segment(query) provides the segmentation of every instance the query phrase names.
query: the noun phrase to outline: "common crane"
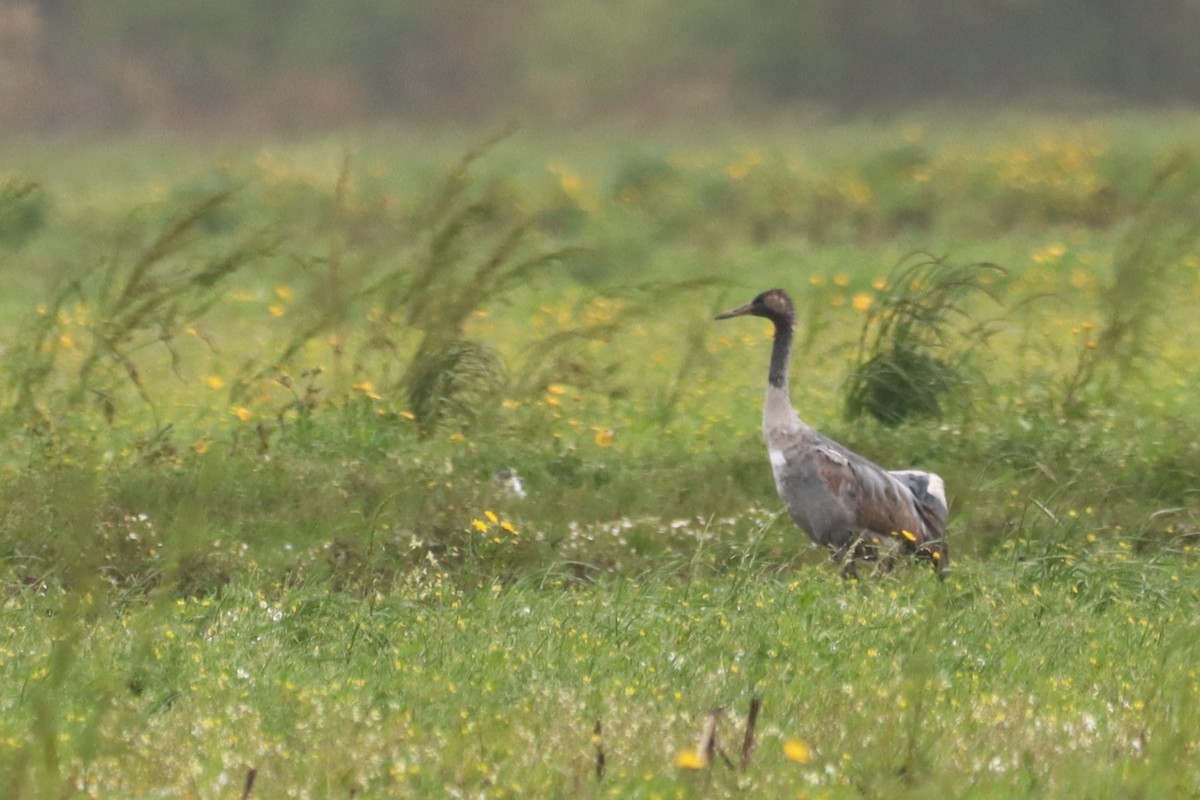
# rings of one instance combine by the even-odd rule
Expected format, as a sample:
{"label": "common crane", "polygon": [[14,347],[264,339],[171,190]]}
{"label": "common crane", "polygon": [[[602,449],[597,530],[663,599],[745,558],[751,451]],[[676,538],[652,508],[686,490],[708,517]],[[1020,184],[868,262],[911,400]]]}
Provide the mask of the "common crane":
{"label": "common crane", "polygon": [[783,289],[773,289],[760,294],[749,303],[716,316],[717,321],[745,315],[764,317],[774,324],[774,335],[763,416],[763,431],[778,493],[794,521],[817,545],[828,547],[848,578],[855,576],[857,561],[878,561],[883,569],[890,570],[898,553],[907,552],[934,562],[939,579],[943,577],[950,561],[945,535],[948,512],[943,481],[937,474],[915,470],[888,471],[823,435],[801,420],[789,401],[788,376],[795,317],[793,301]]}

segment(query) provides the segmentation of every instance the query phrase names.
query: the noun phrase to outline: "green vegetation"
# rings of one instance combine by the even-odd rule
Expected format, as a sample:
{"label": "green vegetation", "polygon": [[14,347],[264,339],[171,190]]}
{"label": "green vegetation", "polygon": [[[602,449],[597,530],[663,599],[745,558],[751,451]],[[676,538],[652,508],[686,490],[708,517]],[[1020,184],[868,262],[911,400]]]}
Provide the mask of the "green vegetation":
{"label": "green vegetation", "polygon": [[[962,305],[966,295],[986,292],[992,273],[1000,268],[990,264],[951,265],[940,259],[919,259],[901,264],[892,276],[883,281],[879,303],[872,301],[867,309],[856,362],[847,384],[846,413],[851,420],[865,413],[885,424],[898,424],[913,416],[941,417],[943,403],[970,385],[962,365],[976,348],[986,341],[989,325],[976,323],[967,331],[951,332],[951,323],[971,318]],[[860,305],[869,305],[861,298]]]}
{"label": "green vegetation", "polygon": [[[11,144],[13,168],[1,175],[0,422],[0,792],[4,797],[785,796],[828,797],[1193,796],[1200,788],[1198,492],[1200,473],[1197,163],[1182,150],[1196,120],[1145,117],[1062,126],[1049,118],[764,130],[724,137],[546,138],[520,133],[476,149],[456,138],[419,148],[403,134],[200,150],[167,143]],[[793,402],[810,422],[877,462],[936,470],[947,480],[956,568],[943,584],[915,565],[863,582],[845,582],[780,512],[758,430],[770,331],[713,326],[712,313],[775,285],[790,289],[799,307]],[[526,498],[493,478],[503,468],[519,473]],[[888,369],[910,384],[896,394]]]}
{"label": "green vegetation", "polygon": [[748,111],[796,110],[817,105],[841,111],[885,111],[948,100],[988,105],[1004,102],[1093,104],[1098,98],[1160,107],[1200,100],[1200,56],[1186,32],[1200,27],[1200,9],[1193,0],[1161,0],[1137,8],[1113,0],[1046,3],[979,0],[827,0],[676,3],[663,0],[511,0],[503,7],[464,0],[345,0],[335,7],[319,0],[175,1],[170,10],[137,0],[22,2],[0,13],[0,34],[8,78],[0,88],[0,123],[32,131],[86,125],[127,130],[130,124],[193,130],[199,124],[293,131],[380,119],[482,119],[516,110],[542,120],[596,121],[628,116],[644,120],[726,118]]}

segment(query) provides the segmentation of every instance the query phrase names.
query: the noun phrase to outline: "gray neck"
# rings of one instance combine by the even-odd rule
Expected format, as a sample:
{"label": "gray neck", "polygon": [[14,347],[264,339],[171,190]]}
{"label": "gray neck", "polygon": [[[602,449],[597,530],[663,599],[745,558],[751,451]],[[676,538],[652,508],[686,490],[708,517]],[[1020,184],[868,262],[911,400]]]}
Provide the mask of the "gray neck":
{"label": "gray neck", "polygon": [[768,384],[763,419],[763,430],[769,446],[779,441],[779,437],[789,437],[808,429],[798,416],[791,404],[788,387],[788,374],[791,344],[793,335],[790,320],[775,320],[776,331],[772,350]]}

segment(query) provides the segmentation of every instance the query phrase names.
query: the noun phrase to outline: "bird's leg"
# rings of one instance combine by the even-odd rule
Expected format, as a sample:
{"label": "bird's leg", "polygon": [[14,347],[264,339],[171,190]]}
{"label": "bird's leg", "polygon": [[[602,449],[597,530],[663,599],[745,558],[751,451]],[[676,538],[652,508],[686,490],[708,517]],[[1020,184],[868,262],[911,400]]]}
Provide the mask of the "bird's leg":
{"label": "bird's leg", "polygon": [[842,566],[841,575],[844,579],[857,579],[857,569],[856,560],[854,556],[854,550],[858,540],[855,540],[839,547],[834,550],[832,554],[833,561]]}
{"label": "bird's leg", "polygon": [[919,556],[929,559],[933,564],[938,580],[944,580],[945,576],[949,569],[950,560],[948,547],[944,540],[932,540],[925,543],[917,552]]}
{"label": "bird's leg", "polygon": [[858,580],[857,567],[857,561],[853,558],[848,558],[844,560],[841,572],[842,579],[851,580]]}
{"label": "bird's leg", "polygon": [[836,562],[842,565],[842,576],[848,579],[853,578],[857,579],[859,562],[874,562],[872,572],[887,574],[891,573],[902,550],[899,542],[864,530],[855,538],[846,544],[834,550],[833,557]]}
{"label": "bird's leg", "polygon": [[950,560],[949,549],[944,541],[939,541],[935,547],[932,554],[935,565],[936,574],[939,581],[944,580],[950,568]]}
{"label": "bird's leg", "polygon": [[877,552],[880,565],[880,571],[884,573],[891,573],[901,552],[901,547],[898,541],[893,538],[883,537],[874,537],[877,544]]}

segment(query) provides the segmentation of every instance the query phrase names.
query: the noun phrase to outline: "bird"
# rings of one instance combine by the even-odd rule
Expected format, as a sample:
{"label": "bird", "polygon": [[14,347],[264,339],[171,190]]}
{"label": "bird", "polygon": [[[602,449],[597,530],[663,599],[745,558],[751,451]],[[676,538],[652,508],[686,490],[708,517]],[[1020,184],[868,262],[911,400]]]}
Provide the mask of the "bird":
{"label": "bird", "polygon": [[778,493],[796,524],[818,545],[830,549],[845,578],[856,578],[858,562],[875,562],[881,570],[890,572],[899,554],[908,553],[933,562],[940,580],[949,568],[950,557],[945,537],[948,515],[944,480],[934,473],[911,469],[889,471],[818,432],[802,420],[792,405],[789,393],[789,367],[795,322],[795,306],[784,289],[772,289],[761,293],[748,303],[715,316],[718,321],[748,315],[766,318],[775,325],[763,415],[762,427]]}
{"label": "bird", "polygon": [[509,468],[503,468],[494,472],[493,479],[494,484],[508,493],[518,498],[525,499],[527,495],[520,477],[515,469]]}

